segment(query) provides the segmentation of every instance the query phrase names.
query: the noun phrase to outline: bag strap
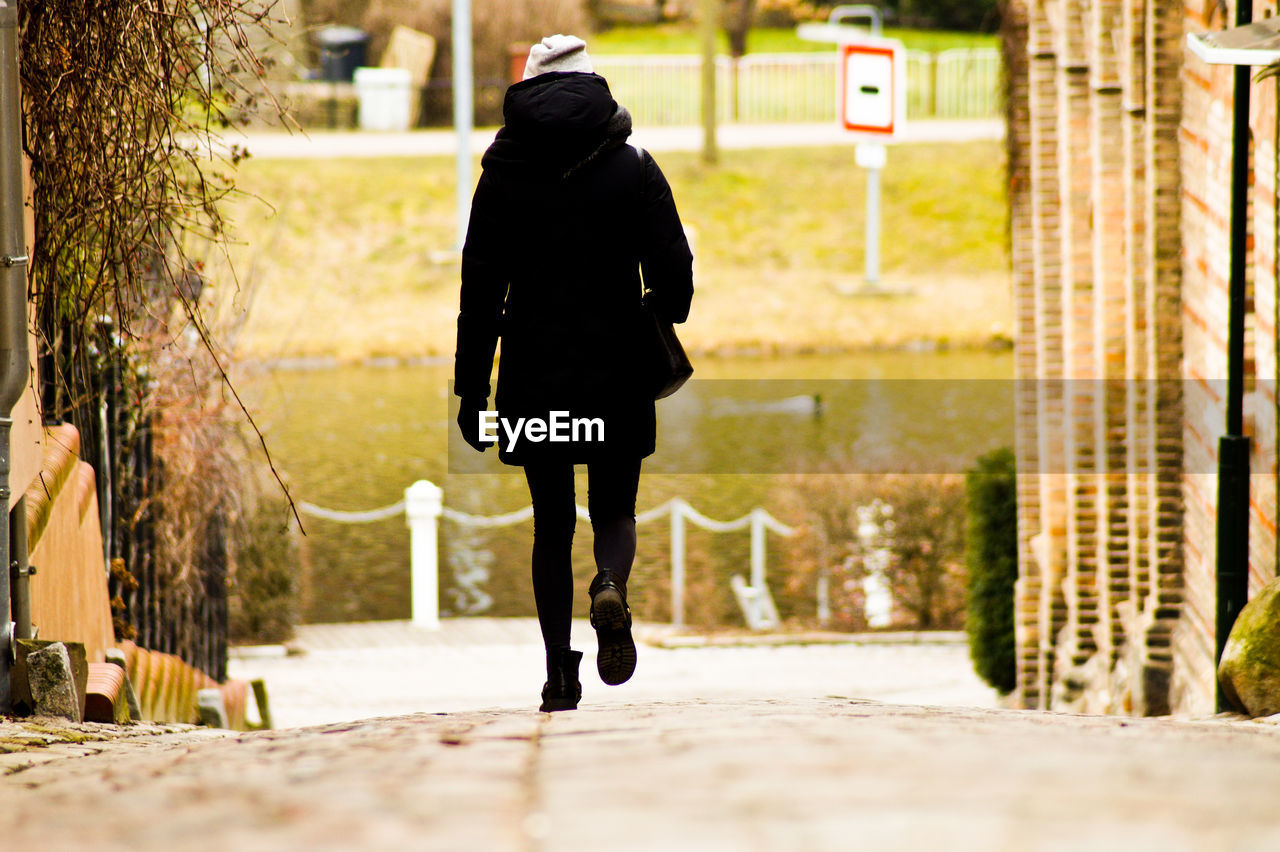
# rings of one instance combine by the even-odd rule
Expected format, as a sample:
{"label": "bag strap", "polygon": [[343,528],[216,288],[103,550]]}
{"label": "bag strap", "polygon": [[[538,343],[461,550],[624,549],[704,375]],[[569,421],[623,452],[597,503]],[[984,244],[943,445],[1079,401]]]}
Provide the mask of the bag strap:
{"label": "bag strap", "polygon": [[[646,150],[638,145],[628,144],[635,152],[639,168],[637,186],[638,190],[637,197],[636,209],[642,212],[644,200],[645,178],[646,173],[645,162]],[[649,290],[643,279],[643,267],[641,263],[640,267],[641,289],[641,303],[644,307]]]}
{"label": "bag strap", "polygon": [[638,167],[636,187],[637,188],[636,209],[640,210],[643,205],[645,192],[645,177],[646,173],[645,162],[646,151],[641,147],[633,145],[628,145],[635,153]]}

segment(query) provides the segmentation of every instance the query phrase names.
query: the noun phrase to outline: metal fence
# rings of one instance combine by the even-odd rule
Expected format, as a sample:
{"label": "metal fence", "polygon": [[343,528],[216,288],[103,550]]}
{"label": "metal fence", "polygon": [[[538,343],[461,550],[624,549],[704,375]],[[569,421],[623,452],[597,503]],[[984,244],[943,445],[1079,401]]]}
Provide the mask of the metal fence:
{"label": "metal fence", "polygon": [[[179,577],[156,562],[157,495],[166,474],[155,453],[152,413],[139,403],[151,378],[145,367],[132,358],[115,328],[104,320],[77,352],[66,337],[46,336],[61,342],[42,357],[39,375],[45,384],[41,407],[48,419],[70,421],[80,433],[80,457],[94,468],[104,555],[109,570],[108,583],[116,639],[131,639],[144,649],[172,654],[221,683],[226,679],[228,629],[226,507],[209,507],[202,530],[190,531],[201,543],[192,564],[183,566]],[[82,397],[69,399],[56,393],[59,381],[64,388],[87,388]]]}
{"label": "metal fence", "polygon": [[[838,56],[834,51],[826,53],[749,54],[735,65],[727,56],[717,59],[717,109],[719,121],[748,123],[833,122],[837,117]],[[952,49],[936,53],[907,51],[907,118],[993,118],[1000,114],[1000,55],[996,48]],[[700,57],[695,55],[651,56],[593,56],[594,69],[608,79],[616,99],[630,110],[639,125],[692,125],[700,123]]]}

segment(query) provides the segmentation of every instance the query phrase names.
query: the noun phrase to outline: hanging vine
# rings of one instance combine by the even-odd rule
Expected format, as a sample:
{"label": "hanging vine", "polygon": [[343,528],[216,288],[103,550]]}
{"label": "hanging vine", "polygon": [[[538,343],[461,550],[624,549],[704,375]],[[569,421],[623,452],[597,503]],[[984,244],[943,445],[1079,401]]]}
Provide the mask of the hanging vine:
{"label": "hanging vine", "polygon": [[203,259],[225,247],[229,237],[219,204],[235,191],[234,170],[246,152],[220,143],[218,136],[261,108],[283,113],[262,83],[268,69],[257,48],[270,42],[274,0],[44,0],[20,3],[23,102],[35,224],[30,291],[39,359],[39,400],[45,421],[70,420],[81,429],[83,457],[97,469],[119,636],[144,640],[150,647],[181,652],[200,635],[199,599],[215,584],[199,573],[201,555],[211,552],[209,537],[221,540],[244,474],[237,472],[234,414],[249,423],[274,474],[265,444],[227,375],[226,356],[205,313]]}

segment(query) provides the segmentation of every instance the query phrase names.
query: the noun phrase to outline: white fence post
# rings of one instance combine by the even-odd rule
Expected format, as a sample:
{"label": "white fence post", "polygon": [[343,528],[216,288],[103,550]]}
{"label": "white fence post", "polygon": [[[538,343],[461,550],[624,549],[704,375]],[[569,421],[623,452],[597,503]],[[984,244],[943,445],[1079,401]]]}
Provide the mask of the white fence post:
{"label": "white fence post", "polygon": [[670,521],[671,555],[671,594],[672,622],[675,627],[684,627],[685,541],[684,514],[684,502],[679,497],[671,500]]}
{"label": "white fence post", "polygon": [[411,534],[411,590],[412,622],[415,626],[430,630],[438,630],[440,626],[438,603],[438,520],[442,512],[442,490],[431,482],[420,480],[411,485],[405,492],[405,511]]}
{"label": "white fence post", "polygon": [[765,576],[765,520],[766,512],[758,507],[751,510],[750,517],[750,527],[751,541],[750,548],[751,586],[756,592],[756,596],[753,601],[757,618],[764,617],[764,602],[763,598],[766,593]]}

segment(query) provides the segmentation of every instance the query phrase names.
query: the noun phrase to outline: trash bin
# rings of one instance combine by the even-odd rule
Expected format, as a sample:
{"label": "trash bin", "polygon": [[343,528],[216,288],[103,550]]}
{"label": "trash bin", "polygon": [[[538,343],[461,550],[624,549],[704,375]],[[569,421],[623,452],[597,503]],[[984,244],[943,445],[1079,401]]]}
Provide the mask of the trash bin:
{"label": "trash bin", "polygon": [[362,30],[353,27],[333,26],[319,31],[315,37],[320,50],[321,78],[329,82],[351,82],[356,69],[366,64],[366,57],[369,35]]}
{"label": "trash bin", "polygon": [[413,91],[409,69],[361,67],[354,71],[354,81],[359,104],[359,127],[363,130],[386,131],[401,131],[409,129]]}

